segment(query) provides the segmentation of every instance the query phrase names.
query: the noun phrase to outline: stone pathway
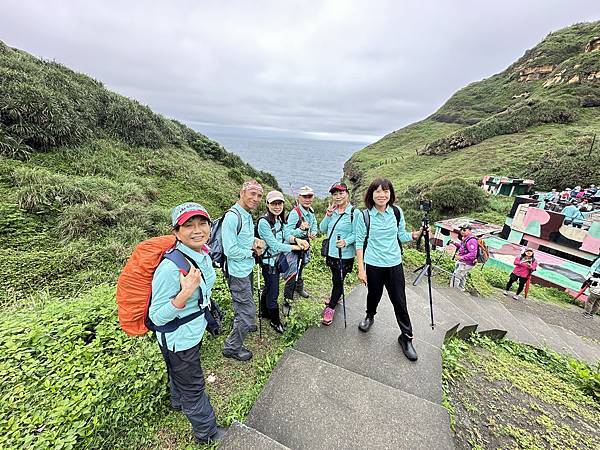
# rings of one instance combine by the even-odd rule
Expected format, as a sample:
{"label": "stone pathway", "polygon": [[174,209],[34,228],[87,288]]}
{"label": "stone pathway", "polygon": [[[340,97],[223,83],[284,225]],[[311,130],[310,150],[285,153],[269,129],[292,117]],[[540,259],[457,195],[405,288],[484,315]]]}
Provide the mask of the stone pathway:
{"label": "stone pathway", "polygon": [[[441,347],[446,337],[454,333],[466,338],[474,330],[498,338],[506,338],[538,347],[545,346],[560,353],[571,355],[594,364],[600,360],[600,346],[555,323],[548,323],[522,304],[506,305],[494,299],[479,299],[450,288],[434,288],[435,329],[431,330],[428,300],[424,281],[420,287],[407,286],[407,300],[415,334],[414,344],[419,356],[418,362],[409,362],[404,356],[397,341],[399,331],[390,301],[385,291],[374,324],[368,333],[361,333],[356,326],[364,316],[366,289],[360,285],[347,295],[346,306],[348,328],[344,328],[342,305],[338,305],[334,323],[328,327],[312,328],[299,340],[295,348],[287,350],[273,371],[262,393],[250,412],[245,424],[234,424],[219,447],[223,449],[320,449],[325,448],[348,449],[454,449],[448,413],[442,406],[441,365]],[[598,319],[583,319],[597,325]]]}

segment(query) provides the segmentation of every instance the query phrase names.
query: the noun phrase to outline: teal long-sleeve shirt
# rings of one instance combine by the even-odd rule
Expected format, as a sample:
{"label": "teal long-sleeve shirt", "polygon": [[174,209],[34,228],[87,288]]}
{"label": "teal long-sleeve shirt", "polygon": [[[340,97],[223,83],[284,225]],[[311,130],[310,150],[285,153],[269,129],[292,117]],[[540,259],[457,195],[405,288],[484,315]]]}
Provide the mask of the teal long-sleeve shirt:
{"label": "teal long-sleeve shirt", "polygon": [[[153,276],[151,304],[149,310],[149,316],[153,323],[159,326],[164,325],[178,317],[182,318],[200,310],[199,300],[202,293],[201,306],[205,308],[209,303],[216,275],[210,258],[206,252],[198,253],[178,241],[177,248],[183,252],[188,259],[194,259],[202,274],[202,278],[199,287],[193,293],[182,309],[176,308],[171,301],[181,290],[180,281],[180,271],[172,261],[164,259],[159,265]],[[206,320],[203,315],[183,325],[176,330],[165,335],[168,348],[173,351],[180,351],[188,349],[198,344],[203,337],[206,327]],[[162,333],[156,332],[158,342],[162,345]]]}
{"label": "teal long-sleeve shirt", "polygon": [[307,210],[299,204],[298,207],[302,214],[303,220],[308,222],[310,227],[308,231],[304,231],[299,228],[296,228],[296,225],[300,217],[298,213],[295,208],[289,213],[286,225],[284,227],[286,235],[292,235],[298,238],[305,239],[307,238],[309,233],[316,234],[317,232],[317,221],[315,216],[313,212]]}
{"label": "teal long-sleeve shirt", "polygon": [[239,220],[238,216],[232,212],[226,213],[223,220],[222,229],[222,238],[224,253],[227,258],[227,267],[230,275],[239,278],[243,278],[247,276],[252,272],[255,262],[252,249],[254,241],[254,226],[253,219],[250,213],[236,203],[232,208],[238,211],[242,219],[242,226],[239,234],[237,233]]}
{"label": "teal long-sleeve shirt", "polygon": [[[336,208],[330,217],[326,215],[320,223],[319,228],[321,232],[331,237],[329,241],[328,252],[328,256],[335,258],[339,258],[339,250],[336,246],[336,241],[338,235],[346,242],[346,246],[342,250],[342,258],[347,259],[354,258],[356,254],[356,250],[355,246],[356,238],[354,227],[354,222],[360,214],[360,210],[356,209],[352,213],[353,207],[350,203],[341,215]],[[354,218],[350,219],[353,213]]]}
{"label": "teal long-sleeve shirt", "polygon": [[274,267],[277,258],[280,253],[286,253],[292,251],[292,246],[287,243],[289,236],[285,236],[284,227],[281,220],[276,220],[272,230],[270,223],[265,219],[261,218],[258,222],[258,233],[260,238],[265,241],[266,245],[265,255],[263,258],[263,263]]}
{"label": "teal long-sleeve shirt", "polygon": [[[404,216],[400,208],[400,220],[398,226],[392,206],[387,206],[383,213],[378,211],[375,207],[371,208],[368,213],[370,216],[370,226],[368,244],[363,259],[364,263],[372,266],[381,267],[392,267],[402,263],[402,257],[398,239],[403,242],[407,242],[412,240],[412,234],[406,231],[406,226]],[[362,212],[355,222],[356,249],[363,249],[367,229]]]}

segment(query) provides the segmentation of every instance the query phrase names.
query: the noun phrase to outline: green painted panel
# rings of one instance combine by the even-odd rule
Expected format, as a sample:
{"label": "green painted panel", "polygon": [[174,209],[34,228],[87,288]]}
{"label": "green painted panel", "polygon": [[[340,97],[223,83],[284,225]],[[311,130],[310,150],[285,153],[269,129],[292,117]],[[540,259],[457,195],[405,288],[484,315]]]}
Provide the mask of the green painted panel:
{"label": "green painted panel", "polygon": [[591,237],[596,238],[600,238],[600,222],[593,222],[588,232]]}
{"label": "green painted panel", "polygon": [[527,226],[525,230],[529,235],[535,236],[539,237],[541,234],[541,226],[539,222],[537,221],[531,221]]}
{"label": "green painted panel", "polygon": [[520,243],[523,236],[523,233],[515,231],[516,230],[511,230],[511,231],[508,237],[508,241],[512,243],[518,244]]}

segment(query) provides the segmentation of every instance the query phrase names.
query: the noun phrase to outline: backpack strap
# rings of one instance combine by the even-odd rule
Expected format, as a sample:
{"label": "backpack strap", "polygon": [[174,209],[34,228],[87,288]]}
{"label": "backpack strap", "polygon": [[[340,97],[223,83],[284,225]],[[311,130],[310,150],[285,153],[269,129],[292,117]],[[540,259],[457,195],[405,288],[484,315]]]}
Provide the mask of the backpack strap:
{"label": "backpack strap", "polygon": [[233,208],[230,208],[225,214],[228,212],[232,212],[236,215],[238,219],[237,233],[238,235],[241,231],[242,227],[242,218],[240,213],[237,209]]}
{"label": "backpack strap", "polygon": [[[396,218],[397,225],[397,229],[399,227],[401,216],[401,212],[400,208],[395,205],[392,205],[393,211]],[[398,236],[398,242],[400,249],[401,257],[403,254],[403,245]]]}
{"label": "backpack strap", "polygon": [[366,233],[363,245],[363,256],[366,251],[367,246],[368,242],[370,227],[370,217],[369,210],[365,208],[362,212],[363,218],[366,228]]}
{"label": "backpack strap", "polygon": [[343,217],[345,213],[342,213],[338,219],[337,219],[332,228],[331,232],[330,232],[328,237],[327,240],[330,240],[333,233],[335,229],[335,228],[339,222]]}
{"label": "backpack strap", "polygon": [[188,274],[193,262],[194,267],[198,268],[197,264],[192,260],[188,260],[180,249],[173,248],[164,253],[163,259],[169,260],[175,264],[181,273],[185,276]]}
{"label": "backpack strap", "polygon": [[[164,333],[172,332],[176,330],[181,326],[205,314],[201,304],[203,298],[201,286],[199,286],[200,293],[198,303],[200,310],[183,317],[174,319],[166,324],[159,326],[152,323],[148,328],[153,331],[163,333],[163,344],[166,345],[166,338],[164,337]],[[183,252],[177,248],[173,248],[164,254],[163,259],[167,259],[175,264],[181,273],[186,277],[189,272],[191,265],[198,269],[197,263],[191,258],[187,258]],[[148,308],[151,307],[149,303]]]}
{"label": "backpack strap", "polygon": [[303,214],[298,204],[294,209],[298,215],[298,220],[296,223],[295,229],[296,228],[298,228],[302,222]]}
{"label": "backpack strap", "polygon": [[[268,219],[268,215],[264,213],[264,215],[260,217],[257,221],[256,228],[256,237],[260,238],[260,236],[258,230],[259,224],[261,220],[265,220],[269,224],[271,231],[276,238],[277,231],[275,229],[275,225],[277,223],[277,219],[278,220],[282,221],[278,218],[276,218],[276,221],[274,225],[271,226],[271,224]],[[271,248],[267,248],[267,252],[263,255],[263,259],[272,257],[275,256],[271,254],[270,249]],[[285,243],[285,240],[282,232],[282,243]],[[283,229],[283,222],[281,226]]]}

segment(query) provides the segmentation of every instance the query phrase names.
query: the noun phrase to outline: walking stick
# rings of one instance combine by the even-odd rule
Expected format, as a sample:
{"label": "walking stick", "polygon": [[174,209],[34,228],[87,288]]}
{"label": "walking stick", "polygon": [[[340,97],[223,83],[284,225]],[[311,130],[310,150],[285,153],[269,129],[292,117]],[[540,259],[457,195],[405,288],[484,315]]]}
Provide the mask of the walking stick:
{"label": "walking stick", "polygon": [[530,287],[531,281],[531,274],[530,274],[526,282],[526,283],[524,291],[524,298],[527,299]]}
{"label": "walking stick", "polygon": [[[344,318],[344,325],[346,329],[347,327],[346,313],[345,300],[344,277],[343,271],[342,250],[343,249],[338,247],[338,248],[340,275],[342,286],[342,299]],[[341,236],[337,234],[337,239],[338,243],[341,239]]]}
{"label": "walking stick", "polygon": [[259,338],[263,339],[262,338],[262,305],[261,294],[260,273],[260,267],[261,266],[257,265],[257,291],[258,295],[259,315],[258,319],[259,325]]}
{"label": "walking stick", "polygon": [[581,289],[580,290],[574,298],[574,300],[576,300],[586,291],[589,286],[586,279],[586,281],[583,285]]}

